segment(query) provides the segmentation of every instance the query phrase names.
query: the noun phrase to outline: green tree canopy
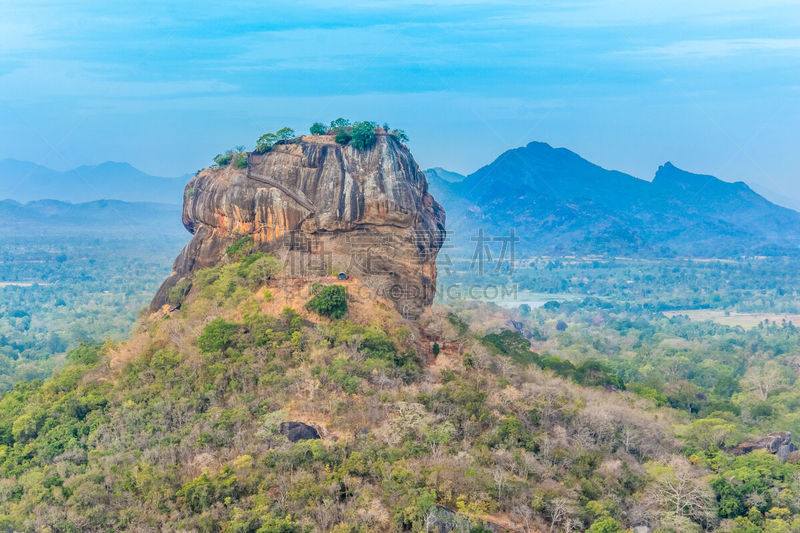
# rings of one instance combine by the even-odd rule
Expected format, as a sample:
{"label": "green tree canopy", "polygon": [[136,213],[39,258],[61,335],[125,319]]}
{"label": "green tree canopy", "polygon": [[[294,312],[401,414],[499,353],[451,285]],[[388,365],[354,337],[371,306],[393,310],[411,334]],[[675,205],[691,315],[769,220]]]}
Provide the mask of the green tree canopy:
{"label": "green tree canopy", "polygon": [[349,127],[351,123],[348,119],[340,118],[336,118],[338,119],[333,120],[330,125],[331,129],[336,129],[340,128]]}
{"label": "green tree canopy", "polygon": [[310,309],[321,315],[336,319],[344,316],[347,311],[347,307],[346,292],[344,287],[340,285],[331,285],[318,290],[316,294],[305,306]]}
{"label": "green tree canopy", "polygon": [[355,124],[352,129],[352,137],[350,144],[357,149],[361,150],[365,150],[374,145],[376,138],[375,133],[376,123],[369,121],[363,121]]}
{"label": "green tree canopy", "polygon": [[279,260],[269,254],[264,254],[256,259],[250,266],[247,273],[247,277],[250,282],[256,284],[260,283],[262,284],[272,277],[278,274],[281,270],[282,266]]}
{"label": "green tree canopy", "polygon": [[279,140],[287,140],[291,139],[295,137],[295,131],[291,128],[287,127],[283,127],[276,132],[276,135]]}
{"label": "green tree canopy", "polygon": [[258,139],[255,148],[255,152],[260,153],[264,153],[269,151],[278,140],[278,136],[274,133],[265,133]]}
{"label": "green tree canopy", "polygon": [[217,154],[213,159],[215,165],[220,167],[227,166],[230,162],[233,156],[233,150],[229,150],[223,154]]}
{"label": "green tree canopy", "polygon": [[198,346],[201,352],[207,353],[217,351],[223,351],[233,345],[237,328],[236,324],[228,322],[220,317],[210,322],[204,329],[204,331],[198,338]]}
{"label": "green tree canopy", "polygon": [[346,130],[340,129],[337,133],[335,138],[335,142],[343,145],[347,145],[351,141],[352,137]]}

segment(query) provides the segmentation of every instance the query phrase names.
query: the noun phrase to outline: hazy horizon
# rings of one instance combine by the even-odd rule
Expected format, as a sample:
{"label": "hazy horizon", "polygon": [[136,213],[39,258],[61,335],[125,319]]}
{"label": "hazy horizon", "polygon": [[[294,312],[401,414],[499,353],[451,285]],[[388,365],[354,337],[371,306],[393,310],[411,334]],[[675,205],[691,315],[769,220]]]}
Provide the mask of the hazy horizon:
{"label": "hazy horizon", "polygon": [[239,2],[234,6],[197,3],[98,6],[90,2],[36,2],[9,9],[0,27],[0,136],[3,146],[0,157],[27,160],[60,170],[111,160],[127,162],[150,175],[178,176],[208,165],[213,155],[240,143],[251,148],[260,133],[288,125],[303,133],[313,121],[344,117],[388,122],[409,132],[412,151],[423,168],[436,166],[470,174],[506,150],[537,140],[568,148],[596,164],[648,180],[665,160],[690,171],[748,183],[798,202],[800,196],[795,170],[800,164],[795,131],[800,112],[800,38],[800,6],[787,1],[749,2],[659,3],[615,0],[603,2],[500,2],[488,7],[477,2],[350,3],[343,7],[315,1],[289,5]]}
{"label": "hazy horizon", "polygon": [[[754,191],[774,204],[800,212],[800,196],[794,196],[777,191],[759,182],[750,179],[732,180],[724,176],[714,176],[719,179],[731,183],[738,181],[743,181]],[[108,160],[95,163],[85,163],[80,165],[60,168],[56,166],[51,167],[32,161],[9,157],[0,159],[0,164],[4,161],[14,161],[26,164],[31,163],[55,171],[65,173],[78,170],[82,167],[97,167],[108,164],[119,165],[127,165],[136,170],[155,177],[174,179],[181,179],[190,177],[195,173],[189,172],[178,175],[157,175],[148,173],[132,163],[125,161],[114,161]],[[490,160],[476,168],[463,173],[453,171],[440,165],[420,166],[424,170],[439,169],[460,174],[464,177],[495,161],[503,153],[499,153]],[[631,175],[635,178],[650,182],[653,178],[658,167],[653,170],[651,175],[646,177]],[[690,169],[677,167],[695,174],[710,174],[700,169]],[[4,198],[0,197],[0,201],[5,200],[19,200],[15,198]],[[508,150],[525,147],[522,145],[518,147],[509,147]],[[608,170],[619,170],[619,169],[602,167]],[[550,145],[554,148],[570,148]],[[664,161],[661,165],[672,161]],[[25,200],[23,204],[33,200]],[[589,163],[597,163],[590,160]],[[110,197],[107,199],[116,199]]]}

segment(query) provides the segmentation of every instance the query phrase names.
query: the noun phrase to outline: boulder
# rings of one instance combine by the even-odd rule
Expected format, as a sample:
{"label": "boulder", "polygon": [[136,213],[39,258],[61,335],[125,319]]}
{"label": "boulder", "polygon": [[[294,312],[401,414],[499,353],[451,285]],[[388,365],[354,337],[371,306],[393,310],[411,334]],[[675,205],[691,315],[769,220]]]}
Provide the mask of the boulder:
{"label": "boulder", "polygon": [[320,436],[317,430],[313,427],[302,422],[288,421],[280,424],[279,432],[286,437],[291,442],[296,442],[304,440],[320,439]]}
{"label": "boulder", "polygon": [[784,462],[791,453],[798,450],[797,446],[791,442],[791,432],[784,431],[770,434],[753,441],[744,442],[733,448],[729,451],[734,455],[743,455],[753,451],[762,449],[768,451],[769,453],[778,455]]}
{"label": "boulder", "polygon": [[789,458],[790,454],[798,451],[798,447],[793,443],[789,442],[788,444],[784,444],[779,447],[776,454],[784,463]]}

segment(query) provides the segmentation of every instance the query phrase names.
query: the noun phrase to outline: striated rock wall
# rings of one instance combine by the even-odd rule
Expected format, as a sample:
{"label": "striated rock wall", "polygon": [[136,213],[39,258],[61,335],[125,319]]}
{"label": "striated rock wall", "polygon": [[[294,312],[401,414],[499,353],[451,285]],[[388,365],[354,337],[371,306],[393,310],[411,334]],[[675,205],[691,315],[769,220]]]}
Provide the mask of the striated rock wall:
{"label": "striated rock wall", "polygon": [[285,263],[283,275],[290,277],[311,277],[340,272],[360,278],[370,289],[390,297],[400,312],[415,319],[433,299],[436,279],[436,257],[444,238],[445,212],[429,193],[426,179],[406,147],[389,135],[378,133],[375,146],[363,151],[335,143],[333,136],[306,136],[276,145],[266,154],[249,154],[247,169],[238,169],[231,166],[205,169],[187,184],[184,197],[183,224],[194,236],[175,261],[172,275],[165,281],[151,304],[153,311],[166,304],[169,289],[192,272],[225,261],[225,248],[243,236],[251,236],[260,250],[273,253]]}

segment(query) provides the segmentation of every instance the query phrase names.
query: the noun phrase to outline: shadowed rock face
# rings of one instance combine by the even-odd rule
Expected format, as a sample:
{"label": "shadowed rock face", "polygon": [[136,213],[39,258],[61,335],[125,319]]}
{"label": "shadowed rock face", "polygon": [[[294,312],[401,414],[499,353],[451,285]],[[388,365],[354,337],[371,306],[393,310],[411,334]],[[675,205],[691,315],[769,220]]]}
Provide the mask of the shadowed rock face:
{"label": "shadowed rock face", "polygon": [[436,276],[435,260],[444,238],[445,212],[429,193],[426,180],[407,148],[389,135],[378,134],[375,146],[363,151],[335,143],[332,136],[305,136],[295,141],[278,144],[265,154],[249,154],[247,169],[228,167],[203,169],[187,186],[184,194],[183,223],[194,236],[175,261],[172,275],[164,282],[150,306],[155,311],[166,303],[169,289],[195,271],[225,261],[225,248],[243,236],[252,236],[258,249],[275,254],[286,264],[282,275],[289,277],[313,277],[341,271],[362,280],[367,287],[392,299],[399,311],[411,318],[417,318],[434,296]]}
{"label": "shadowed rock face", "polygon": [[287,437],[290,442],[297,442],[303,440],[307,440],[320,439],[319,432],[313,427],[300,422],[289,421],[291,422],[282,422],[280,425],[280,433]]}

